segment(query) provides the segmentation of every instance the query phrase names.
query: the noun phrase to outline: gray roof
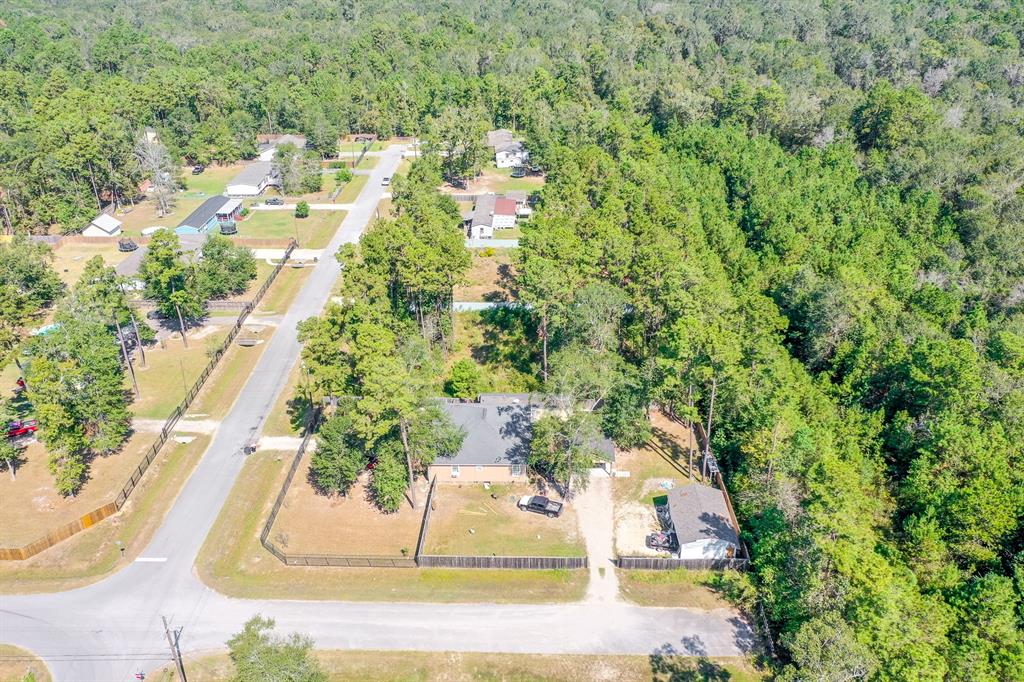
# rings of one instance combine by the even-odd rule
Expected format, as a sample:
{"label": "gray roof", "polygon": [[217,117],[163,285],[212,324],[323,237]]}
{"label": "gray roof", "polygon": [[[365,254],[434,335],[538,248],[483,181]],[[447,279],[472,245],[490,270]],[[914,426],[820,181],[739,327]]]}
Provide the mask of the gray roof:
{"label": "gray roof", "polygon": [[519,153],[525,151],[525,146],[519,141],[510,140],[510,141],[494,145],[495,153],[507,152],[508,153]]}
{"label": "gray roof", "polygon": [[273,161],[255,161],[246,165],[227,185],[259,185],[273,170]]}
{"label": "gray roof", "polygon": [[[493,221],[493,217],[496,211],[497,200],[506,198],[500,195],[490,194],[483,194],[478,197],[470,218],[472,226],[482,225],[491,226]],[[508,215],[508,213],[503,214]]]}
{"label": "gray roof", "polygon": [[513,190],[505,192],[505,197],[513,200],[517,202],[517,204],[523,204],[527,202],[529,197],[528,192],[521,190]]}
{"label": "gray roof", "polygon": [[475,403],[446,403],[442,406],[454,423],[462,428],[466,434],[462,447],[454,457],[437,459],[434,463],[442,465],[497,465],[526,464],[531,430],[530,407],[522,405],[495,405]]}
{"label": "gray roof", "polygon": [[695,483],[680,486],[669,490],[667,496],[670,515],[680,545],[706,539],[723,540],[739,546],[739,538],[729,516],[723,492],[709,486]]}
{"label": "gray roof", "polygon": [[215,196],[209,198],[183,220],[179,223],[178,227],[187,226],[197,228],[204,226],[211,218],[213,218],[222,207],[231,200],[224,196]]}
{"label": "gray roof", "polygon": [[[145,254],[149,249],[145,246],[141,246],[133,251],[115,267],[116,273],[123,276],[134,276],[138,274],[143,259]],[[205,243],[208,235],[200,234],[186,234],[179,237],[182,253],[192,253],[200,250]]]}
{"label": "gray roof", "polygon": [[486,135],[486,145],[492,147],[496,147],[508,144],[514,140],[512,132],[506,129],[498,129],[496,130],[488,131]]}

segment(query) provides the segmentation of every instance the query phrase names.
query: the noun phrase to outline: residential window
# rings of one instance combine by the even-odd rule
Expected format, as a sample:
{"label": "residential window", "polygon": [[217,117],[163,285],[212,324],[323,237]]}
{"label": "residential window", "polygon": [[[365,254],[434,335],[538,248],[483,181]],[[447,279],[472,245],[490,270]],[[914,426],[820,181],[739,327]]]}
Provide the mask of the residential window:
{"label": "residential window", "polygon": [[460,466],[458,465],[452,465],[451,468],[451,478],[455,478],[459,477],[460,473]]}
{"label": "residential window", "polygon": [[512,470],[512,475],[517,477],[522,476],[524,472],[522,464],[513,464],[511,468]]}

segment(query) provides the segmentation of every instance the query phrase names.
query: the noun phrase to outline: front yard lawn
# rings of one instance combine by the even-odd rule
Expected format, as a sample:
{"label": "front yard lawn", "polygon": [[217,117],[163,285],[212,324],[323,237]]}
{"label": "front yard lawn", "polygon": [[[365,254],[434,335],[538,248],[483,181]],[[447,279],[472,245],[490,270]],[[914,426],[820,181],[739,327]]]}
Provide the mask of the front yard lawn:
{"label": "front yard lawn", "polygon": [[489,490],[478,484],[455,485],[439,482],[434,495],[434,505],[424,550],[425,554],[487,556],[585,556],[584,542],[579,532],[575,511],[571,506],[566,506],[561,516],[553,519],[537,514],[519,510],[515,504],[521,496],[537,492],[529,485],[492,485]]}
{"label": "front yard lawn", "polygon": [[307,452],[290,487],[271,533],[271,538],[280,548],[290,554],[329,554],[340,555],[413,557],[422,520],[427,487],[423,478],[418,479],[419,487],[418,493],[419,509],[413,509],[406,501],[395,513],[382,513],[374,503],[368,487],[369,474],[364,472],[345,496],[321,494],[315,490],[308,477],[310,456]]}
{"label": "front yard lawn", "polygon": [[242,162],[228,165],[209,165],[201,175],[191,175],[192,166],[182,167],[182,176],[185,183],[187,196],[210,196],[223,194],[226,190],[226,186],[236,175],[240,173],[247,164]]}
{"label": "front yard lawn", "polygon": [[200,578],[208,585],[231,597],[376,601],[471,602],[494,603],[541,603],[575,601],[583,598],[587,584],[587,571],[565,571],[385,568],[288,567],[260,546],[259,535],[291,460],[287,452],[260,451],[250,456],[201,551],[196,565]]}
{"label": "front yard lawn", "polygon": [[252,211],[245,220],[238,223],[238,237],[277,239],[296,238],[301,248],[325,248],[347,214],[345,211],[311,211],[307,218],[296,218],[292,210],[264,211]]}

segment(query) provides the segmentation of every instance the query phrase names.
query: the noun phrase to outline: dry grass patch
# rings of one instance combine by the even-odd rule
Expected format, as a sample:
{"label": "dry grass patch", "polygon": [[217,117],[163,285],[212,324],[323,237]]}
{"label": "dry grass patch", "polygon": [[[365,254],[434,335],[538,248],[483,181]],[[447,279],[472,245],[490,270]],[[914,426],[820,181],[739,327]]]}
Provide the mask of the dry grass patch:
{"label": "dry grass patch", "polygon": [[52,678],[44,662],[31,652],[12,645],[0,644],[0,682],[23,682],[29,679],[39,682],[49,682]]}
{"label": "dry grass patch", "polygon": [[[317,650],[315,654],[331,682],[405,682],[435,680],[447,682],[481,682],[502,680],[508,682],[577,682],[584,679],[593,682],[663,682],[704,681],[756,682],[767,678],[768,672],[746,658],[707,658],[656,654],[651,656],[562,654],[554,655],[401,651],[355,651]],[[231,679],[234,668],[225,652],[191,659],[186,663],[190,682],[224,682]],[[175,679],[172,666],[166,665],[148,674],[147,679],[157,682],[171,682]]]}
{"label": "dry grass patch", "polygon": [[[63,591],[94,582],[112,571],[129,564],[147,545],[190,474],[209,444],[209,437],[188,435],[189,443],[168,442],[120,512],[27,560],[0,562],[0,593],[17,593]],[[120,541],[127,547],[124,559],[114,541]],[[119,479],[118,489],[124,481]]]}
{"label": "dry grass patch", "polygon": [[456,187],[446,184],[439,188],[441,192],[456,194],[468,194],[501,193],[517,190],[531,192],[540,190],[544,185],[545,181],[543,176],[529,175],[523,178],[511,178],[512,169],[500,169],[492,166],[486,168],[476,177],[470,180],[465,188]]}
{"label": "dry grass patch", "polygon": [[617,552],[624,555],[657,556],[661,555],[645,547],[644,539],[647,534],[660,529],[654,506],[654,498],[664,495],[669,487],[684,485],[692,482],[687,474],[689,449],[697,447],[693,432],[682,424],[656,411],[652,415],[653,438],[642,447],[618,453],[616,461],[616,470],[629,472],[629,477],[613,479],[613,497],[615,505],[615,543]]}
{"label": "dry grass patch", "polygon": [[345,185],[340,193],[335,200],[336,203],[353,203],[358,197],[363,188],[368,182],[369,176],[363,175],[355,175],[352,180]]}
{"label": "dry grass patch", "polygon": [[148,199],[125,208],[125,210],[114,215],[117,219],[122,221],[122,232],[127,236],[135,237],[140,236],[142,230],[149,227],[160,226],[172,229],[203,203],[207,197],[196,194],[190,196],[186,193],[178,193],[175,198],[175,204],[170,213],[162,216],[158,215],[156,203]]}
{"label": "dry grass patch", "polygon": [[561,516],[553,519],[537,514],[519,510],[516,503],[521,496],[536,493],[530,485],[493,485],[487,490],[480,484],[453,485],[439,482],[434,497],[434,509],[432,513],[424,552],[428,554],[453,555],[542,556],[585,556],[585,550],[574,509],[566,505]]}
{"label": "dry grass patch", "polygon": [[345,496],[319,494],[308,477],[310,456],[308,451],[301,463],[283,504],[271,533],[273,541],[289,554],[313,554],[413,556],[423,516],[423,503],[427,492],[424,479],[419,479],[419,509],[414,509],[406,502],[395,513],[382,513],[374,503],[368,486],[369,474],[365,471]]}
{"label": "dry grass patch", "polygon": [[118,251],[117,238],[111,238],[105,243],[81,243],[65,242],[61,247],[54,250],[54,260],[53,265],[60,278],[70,287],[76,283],[84,270],[86,263],[92,258],[98,255],[103,257],[105,264],[109,266],[116,266],[128,255]]}
{"label": "dry grass patch", "polygon": [[467,283],[454,289],[454,301],[509,301],[515,299],[514,279],[515,274],[510,251],[506,249],[484,249],[472,251],[470,269],[467,275]]}
{"label": "dry grass patch", "polygon": [[53,477],[48,468],[46,447],[40,442],[33,440],[23,452],[24,463],[17,471],[17,479],[13,480],[5,473],[0,479],[0,514],[6,521],[0,525],[0,547],[20,547],[42,537],[52,530],[69,523],[112,501],[140,462],[143,454],[154,441],[154,435],[150,433],[135,433],[120,451],[107,456],[93,458],[89,468],[89,478],[77,496],[63,497],[54,488]]}
{"label": "dry grass patch", "polygon": [[259,535],[291,460],[290,453],[259,451],[249,458],[199,555],[197,569],[202,581],[231,597],[371,601],[480,602],[519,602],[534,603],[575,601],[581,599],[586,592],[587,576],[586,571],[530,571],[500,570],[296,567],[287,567],[260,546]]}

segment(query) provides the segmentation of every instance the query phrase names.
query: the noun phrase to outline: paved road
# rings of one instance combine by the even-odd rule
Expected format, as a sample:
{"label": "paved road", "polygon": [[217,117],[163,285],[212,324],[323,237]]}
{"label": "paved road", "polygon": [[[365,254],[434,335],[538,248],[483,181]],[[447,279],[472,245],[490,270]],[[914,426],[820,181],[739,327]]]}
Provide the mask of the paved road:
{"label": "paved road", "polygon": [[[239,600],[223,596],[202,584],[193,574],[193,565],[201,546],[245,461],[239,448],[258,434],[299,354],[295,323],[319,312],[328,298],[340,269],[334,258],[321,258],[255,367],[231,411],[224,416],[211,444],[151,542],[137,561],[99,583],[65,593],[0,597],[0,640],[30,649],[45,659],[57,681],[92,682],[128,682],[136,672],[166,660],[167,648],[160,617],[166,614],[175,627],[183,627],[182,648],[187,652],[218,648],[255,612],[273,616],[282,630],[308,632],[321,647],[554,653],[563,652],[648,653],[664,644],[694,654],[737,655],[751,650],[753,637],[748,625],[731,610],[708,612],[685,609],[645,609],[606,599],[566,605],[452,605]],[[386,152],[325,252],[332,253],[343,243],[356,241],[372,216],[382,193],[380,178],[394,173],[402,154],[399,147]]]}

